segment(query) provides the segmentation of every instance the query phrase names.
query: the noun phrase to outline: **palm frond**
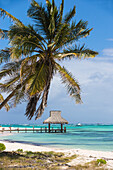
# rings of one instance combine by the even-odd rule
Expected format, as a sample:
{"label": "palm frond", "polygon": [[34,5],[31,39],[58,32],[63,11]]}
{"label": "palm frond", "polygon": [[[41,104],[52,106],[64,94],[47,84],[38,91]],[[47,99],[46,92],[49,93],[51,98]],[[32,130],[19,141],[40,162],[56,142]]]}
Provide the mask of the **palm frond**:
{"label": "palm frond", "polygon": [[8,62],[10,60],[11,52],[10,48],[7,48],[0,50],[0,64],[4,62]]}
{"label": "palm frond", "polygon": [[68,88],[68,94],[69,92],[70,96],[76,99],[76,103],[81,103],[82,101],[81,100],[80,91],[80,87],[77,81],[72,77],[71,73],[70,73],[63,67],[62,67],[57,63],[56,62],[56,67],[60,74],[61,75],[62,83],[66,84],[67,90]]}
{"label": "palm frond", "polygon": [[32,117],[33,117],[36,110],[36,106],[39,99],[40,99],[41,93],[40,94],[36,94],[32,96],[31,96],[26,108],[26,113],[25,114],[30,121]]}
{"label": "palm frond", "polygon": [[9,92],[13,89],[14,89],[17,83],[20,78],[20,77],[19,73],[18,75],[16,75],[13,77],[9,79],[7,79],[7,82],[3,84],[0,84],[0,87],[3,91],[4,89],[4,93],[6,90],[6,92],[10,91]]}
{"label": "palm frond", "polygon": [[37,93],[41,92],[43,91],[46,84],[48,78],[49,72],[48,62],[44,62],[40,60],[39,60],[36,66],[36,69],[34,75],[33,73],[27,83],[27,91],[30,91],[30,94],[31,96],[36,94]]}
{"label": "palm frond", "polygon": [[46,35],[44,36],[48,39],[50,39],[50,34],[48,29],[50,21],[50,17],[49,19],[47,12],[43,6],[38,4],[36,1],[32,0],[31,5],[31,6],[27,12],[28,16],[32,18],[35,22],[35,24],[36,22],[35,27],[39,29],[37,30],[39,33],[40,34]]}
{"label": "palm frond", "polygon": [[55,6],[55,1],[53,0],[52,1],[53,11]]}
{"label": "palm frond", "polygon": [[[25,38],[25,37],[29,39],[29,38],[33,37],[31,38],[35,41],[33,42],[37,42],[39,43],[44,47],[42,48],[46,48],[45,45],[44,43],[45,43],[46,43],[46,42],[42,36],[37,33],[33,27],[34,26],[29,25],[24,27],[21,27],[17,25],[12,25],[14,26],[10,27],[9,36],[10,40],[16,39],[18,37]],[[43,44],[43,40],[44,42]]]}
{"label": "palm frond", "polygon": [[4,66],[0,72],[0,79],[5,77],[6,76],[13,76],[11,75],[17,72],[19,72],[21,63],[22,63],[23,59],[17,62],[13,62],[5,64]]}
{"label": "palm frond", "polygon": [[56,56],[57,59],[60,60],[66,59],[77,58],[81,59],[81,58],[85,59],[83,58],[94,58],[97,54],[98,56],[98,52],[88,49],[90,48],[85,48],[85,45],[81,46],[82,47],[78,46],[78,48],[76,44],[74,47],[69,48],[66,50],[64,49],[63,53],[60,53],[57,55]]}
{"label": "palm frond", "polygon": [[63,46],[64,46],[65,43],[68,39],[68,35],[70,31],[68,26],[69,25],[65,23],[65,24],[62,25],[62,26],[56,35],[54,39],[54,43],[55,41],[53,50],[55,50],[61,48]]}
{"label": "palm frond", "polygon": [[22,83],[23,77],[23,76],[26,72],[27,70],[27,73],[30,68],[31,73],[35,73],[35,70],[37,58],[39,55],[32,55],[34,56],[28,57],[24,59],[23,60],[20,67],[20,78]]}
{"label": "palm frond", "polygon": [[[0,94],[0,102],[1,104],[4,100],[3,96]],[[9,110],[9,106],[6,102],[5,107],[7,111]]]}
{"label": "palm frond", "polygon": [[[3,99],[5,100],[0,104],[0,109],[6,105],[8,101],[9,102],[15,95],[15,94],[19,93],[20,88],[22,93],[23,91],[25,96],[26,92],[25,94],[25,87],[27,83],[27,82],[29,79],[29,77],[32,76],[28,74],[28,75],[22,83],[21,84],[19,80],[18,82],[18,78],[20,77],[20,75],[17,77],[16,76],[14,78],[10,79],[8,83],[4,84],[0,83],[0,89],[3,89],[4,92],[8,85],[8,88],[7,93],[9,89],[9,94],[10,93],[6,98],[7,99]],[[10,84],[11,86],[10,88],[9,88]],[[16,77],[17,79],[17,80],[16,82]],[[15,85],[13,86],[12,86],[13,85],[11,84]],[[14,84],[12,83],[14,83],[16,84]]]}
{"label": "palm frond", "polygon": [[75,10],[75,5],[72,10],[69,10],[71,11],[67,14],[66,15],[64,18],[64,22],[67,22],[65,23],[69,22],[70,22],[70,21],[75,15],[76,11]]}
{"label": "palm frond", "polygon": [[52,5],[51,6],[50,17],[50,21],[49,26],[48,28],[51,36],[50,42],[52,40],[55,30],[55,14],[56,10],[54,9]]}
{"label": "palm frond", "polygon": [[9,33],[10,44],[12,45],[11,56],[11,58],[15,59],[16,57],[17,59],[22,57],[22,55],[31,55],[31,54],[34,50],[41,49],[39,50],[44,51],[46,47],[45,46],[43,42],[43,38],[38,34],[37,34],[33,28],[34,27],[29,26],[24,27],[20,27],[16,25],[13,25],[10,30]]}
{"label": "palm frond", "polygon": [[42,92],[35,94],[39,96],[38,97],[37,103],[38,101],[41,96],[42,93],[42,95],[41,102],[37,110],[36,109],[36,102],[34,106],[33,104],[33,109],[29,109],[31,108],[30,105],[32,102],[32,97],[34,98],[35,95],[34,95],[31,97],[29,102],[27,106],[28,106],[26,110],[26,117],[27,115],[28,119],[31,119],[34,115],[35,113],[35,119],[36,119],[40,118],[43,113],[45,108],[47,105],[47,101],[50,85],[50,84],[53,74],[53,70],[54,72],[53,67],[51,62],[49,63],[50,65],[48,68],[49,69],[47,78],[45,87],[44,88]]}
{"label": "palm frond", "polygon": [[46,0],[46,4],[50,9],[51,5],[51,4],[49,0]]}
{"label": "palm frond", "polygon": [[70,31],[71,29],[70,35],[73,39],[71,40],[75,39],[73,40],[79,40],[81,38],[87,37],[92,30],[94,28],[89,29],[87,28],[88,22],[86,21],[80,20],[77,24],[74,22],[73,21],[70,27]]}
{"label": "palm frond", "polygon": [[24,90],[23,92],[21,87],[16,93],[15,91],[15,93],[12,98],[11,98],[9,102],[10,108],[12,107],[16,107],[17,104],[22,104],[20,103],[28,101],[27,97],[24,92]]}
{"label": "palm frond", "polygon": [[47,107],[47,102],[48,96],[50,85],[50,83],[51,79],[50,79],[47,84],[44,90],[41,103],[35,113],[36,117],[35,116],[35,120],[41,117],[44,111],[45,107]]}
{"label": "palm frond", "polygon": [[[48,79],[44,88],[43,92],[36,93],[36,94],[31,96],[29,102],[28,102],[25,115],[27,116],[29,120],[35,115],[35,119],[36,119],[40,118],[43,113],[45,108],[47,105],[47,100],[50,86],[50,82],[52,77],[52,72],[51,72],[48,77]],[[37,110],[36,109],[37,102],[38,102],[40,98],[42,93],[43,93],[42,97],[41,102]]]}
{"label": "palm frond", "polygon": [[92,29],[87,29],[87,22],[85,22],[81,20],[80,20],[78,24],[74,23],[76,22],[71,22],[73,23],[69,26],[70,25],[66,23],[62,24],[62,25],[58,31],[54,39],[54,47],[53,49],[55,50],[61,48],[61,49],[64,48],[64,47],[69,45],[69,47],[72,43],[76,43],[77,40],[78,42],[78,40],[87,36],[88,36]]}
{"label": "palm frond", "polygon": [[8,30],[6,30],[0,29],[0,39],[7,39],[8,37]]}
{"label": "palm frond", "polygon": [[62,2],[60,6],[60,11],[59,24],[60,24],[62,20],[63,14],[64,4],[64,0],[62,0]]}
{"label": "palm frond", "polygon": [[14,95],[17,90],[20,89],[21,85],[22,84],[18,84],[15,90],[14,90],[8,95],[6,99],[4,99],[4,100],[0,105],[0,109],[7,104],[7,103]]}
{"label": "palm frond", "polygon": [[2,17],[3,15],[3,17],[7,16],[15,22],[19,24],[20,26],[24,26],[24,24],[18,19],[6,11],[4,9],[0,8],[0,16]]}

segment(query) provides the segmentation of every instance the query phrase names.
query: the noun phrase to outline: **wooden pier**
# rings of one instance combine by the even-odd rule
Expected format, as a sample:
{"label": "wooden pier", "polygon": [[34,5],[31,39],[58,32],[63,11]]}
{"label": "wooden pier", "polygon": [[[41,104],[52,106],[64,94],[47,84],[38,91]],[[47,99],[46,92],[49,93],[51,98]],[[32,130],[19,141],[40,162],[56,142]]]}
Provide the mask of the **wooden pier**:
{"label": "wooden pier", "polygon": [[42,127],[38,128],[33,128],[35,127],[31,128],[13,128],[9,127],[9,129],[2,128],[0,131],[0,132],[4,133],[2,132],[8,132],[12,133],[13,132],[17,132],[18,133],[23,132],[28,133],[26,132],[40,133],[66,133],[66,127],[65,127],[62,129],[55,128],[57,129],[53,128],[49,129],[47,127],[43,128]]}

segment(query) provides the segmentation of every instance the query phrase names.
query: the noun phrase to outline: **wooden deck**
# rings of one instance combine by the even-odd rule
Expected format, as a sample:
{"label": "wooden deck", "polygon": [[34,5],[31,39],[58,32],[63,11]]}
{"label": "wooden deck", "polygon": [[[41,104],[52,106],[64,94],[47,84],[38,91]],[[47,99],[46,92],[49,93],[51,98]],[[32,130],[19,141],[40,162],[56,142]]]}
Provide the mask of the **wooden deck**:
{"label": "wooden deck", "polygon": [[28,133],[26,132],[40,133],[66,133],[66,127],[63,128],[65,129],[60,129],[56,128],[55,130],[55,128],[51,128],[50,131],[47,127],[43,128],[42,127],[40,128],[13,128],[9,127],[9,129],[2,128],[0,131],[1,133],[6,132],[11,132],[9,133],[15,132],[19,132],[17,133],[23,132]]}

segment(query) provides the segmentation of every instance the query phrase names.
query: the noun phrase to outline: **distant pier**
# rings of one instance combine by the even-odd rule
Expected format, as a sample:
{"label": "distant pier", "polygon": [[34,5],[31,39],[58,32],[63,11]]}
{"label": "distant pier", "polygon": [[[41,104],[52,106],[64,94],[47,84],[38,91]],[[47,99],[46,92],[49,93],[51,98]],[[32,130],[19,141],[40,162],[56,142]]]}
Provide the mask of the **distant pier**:
{"label": "distant pier", "polygon": [[43,127],[37,128],[32,127],[34,128],[16,128],[10,127],[6,129],[5,128],[1,128],[0,131],[1,133],[6,132],[11,132],[9,133],[15,132],[20,133],[21,132],[25,132],[25,133],[29,132],[38,133],[66,133],[66,127],[65,127],[62,129],[56,128],[52,128],[50,129],[46,127],[44,128],[45,127],[41,128]]}

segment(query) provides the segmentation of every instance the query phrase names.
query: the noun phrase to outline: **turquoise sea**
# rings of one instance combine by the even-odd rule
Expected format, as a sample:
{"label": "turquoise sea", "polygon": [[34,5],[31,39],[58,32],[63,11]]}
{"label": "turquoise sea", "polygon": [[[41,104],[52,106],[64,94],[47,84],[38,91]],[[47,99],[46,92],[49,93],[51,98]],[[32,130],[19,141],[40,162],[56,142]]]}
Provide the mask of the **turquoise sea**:
{"label": "turquoise sea", "polygon": [[[63,126],[67,128],[67,132],[65,133],[31,133],[33,132],[25,133],[14,133],[13,135],[5,136],[0,136],[0,140],[18,141],[20,142],[31,143],[35,145],[40,145],[50,147],[54,147],[70,149],[79,149],[77,148],[84,149],[98,150],[105,151],[113,151],[113,125],[88,125],[78,126],[71,124],[69,125],[65,125]],[[10,127],[8,126],[14,127],[32,128],[33,126],[34,125],[0,125],[3,127]],[[36,126],[36,124],[34,127],[38,128],[39,127],[45,127],[45,125]],[[53,125],[53,127],[58,127],[58,124],[57,126]]]}

